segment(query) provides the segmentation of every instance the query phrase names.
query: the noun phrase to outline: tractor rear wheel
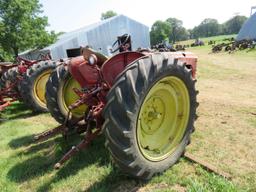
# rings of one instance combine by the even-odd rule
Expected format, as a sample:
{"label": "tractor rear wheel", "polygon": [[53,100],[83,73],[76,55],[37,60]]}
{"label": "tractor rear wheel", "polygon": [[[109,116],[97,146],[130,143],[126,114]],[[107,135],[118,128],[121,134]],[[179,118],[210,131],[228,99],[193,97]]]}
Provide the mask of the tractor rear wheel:
{"label": "tractor rear wheel", "polygon": [[[71,75],[67,69],[64,65],[60,65],[53,71],[46,85],[46,95],[45,95],[47,103],[47,107],[52,116],[55,120],[61,124],[63,124],[67,116],[68,112],[68,106],[74,103],[79,97],[74,93],[73,88],[77,88],[79,89],[81,88],[79,84]],[[72,121],[81,117],[85,114],[87,107],[83,105],[72,111],[71,110]]]}
{"label": "tractor rear wheel", "polygon": [[103,113],[105,120],[104,127],[106,139],[106,146],[110,152],[114,160],[121,169],[133,176],[142,179],[149,179],[155,174],[163,171],[174,165],[185,152],[185,147],[190,143],[190,135],[194,129],[194,122],[196,114],[197,101],[196,100],[195,80],[192,79],[191,70],[178,60],[170,57],[168,59],[160,54],[156,54],[137,61],[129,66],[125,70],[119,77],[108,94],[107,99],[108,101]]}
{"label": "tractor rear wheel", "polygon": [[55,68],[56,67],[56,63],[52,61],[48,60],[50,61],[43,61],[33,65],[28,69],[24,75],[24,77],[20,84],[19,88],[21,96],[25,104],[30,107],[33,111],[38,112],[47,112],[48,110],[46,106],[45,94],[46,82],[47,82],[50,75]]}
{"label": "tractor rear wheel", "polygon": [[[0,81],[0,89],[3,89],[7,87],[13,83],[15,83],[15,82],[17,79],[18,71],[18,67],[14,67],[9,69],[1,76]],[[12,91],[19,93],[18,92],[18,85],[16,85]]]}

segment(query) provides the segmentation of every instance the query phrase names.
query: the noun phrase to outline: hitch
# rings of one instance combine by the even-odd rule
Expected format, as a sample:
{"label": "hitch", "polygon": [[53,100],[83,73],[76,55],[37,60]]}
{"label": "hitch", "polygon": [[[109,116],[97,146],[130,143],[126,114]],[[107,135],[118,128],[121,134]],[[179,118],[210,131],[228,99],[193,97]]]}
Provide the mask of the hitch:
{"label": "hitch", "polygon": [[[71,109],[72,110],[78,107],[83,104],[83,101],[80,99],[68,107],[69,110],[64,122],[65,123],[55,128],[51,129],[48,130],[34,136],[35,143],[36,142],[42,142],[47,140],[59,134],[62,134],[65,139],[66,139],[68,135],[72,134],[70,131],[69,127],[75,127],[73,132],[80,134],[86,131],[86,130],[85,126],[86,125],[86,121],[85,121],[85,125],[80,125],[79,122],[83,120],[85,118],[81,117],[77,119],[72,122],[70,122],[67,120],[72,119]],[[70,117],[71,115],[71,119]]]}
{"label": "hitch", "polygon": [[83,149],[87,148],[91,142],[93,140],[100,134],[101,130],[102,129],[97,129],[96,131],[92,133],[91,131],[87,131],[84,138],[77,146],[73,146],[62,158],[59,162],[55,164],[54,168],[57,169],[58,169],[67,161],[78,152]]}
{"label": "hitch", "polygon": [[95,118],[94,117],[94,110],[92,109],[90,109],[88,114],[86,118],[87,123],[86,132],[84,138],[77,146],[73,146],[61,159],[58,163],[56,163],[54,167],[55,169],[59,169],[62,165],[81,150],[87,148],[92,141],[93,140],[101,133],[101,128],[100,128],[97,126],[96,130],[93,132],[92,128],[91,123]]}

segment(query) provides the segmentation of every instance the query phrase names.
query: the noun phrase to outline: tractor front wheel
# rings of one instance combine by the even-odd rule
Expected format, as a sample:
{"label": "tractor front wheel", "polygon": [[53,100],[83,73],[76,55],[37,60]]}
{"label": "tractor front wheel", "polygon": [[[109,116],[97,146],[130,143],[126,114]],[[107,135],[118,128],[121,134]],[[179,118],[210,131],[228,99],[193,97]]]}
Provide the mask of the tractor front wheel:
{"label": "tractor front wheel", "polygon": [[193,131],[197,104],[196,99],[195,80],[192,79],[191,70],[178,60],[171,57],[166,58],[161,54],[156,54],[141,59],[130,65],[119,77],[111,89],[107,97],[108,101],[103,113],[105,120],[104,127],[106,138],[106,146],[110,152],[113,158],[120,168],[131,175],[138,178],[145,179],[149,179],[156,173],[162,172],[177,162],[184,152],[190,140],[190,135]]}
{"label": "tractor front wheel", "polygon": [[[63,124],[64,123],[68,113],[68,109],[69,105],[73,104],[79,98],[76,94],[73,89],[76,88],[81,89],[80,85],[79,84],[71,75],[68,70],[66,66],[62,65],[59,65],[53,72],[49,78],[49,79],[46,85],[46,95],[45,95],[47,102],[47,106],[49,110],[49,111],[54,119],[61,124]],[[70,120],[75,120],[83,116],[87,110],[87,106],[83,105],[71,111],[71,116],[72,116]]]}
{"label": "tractor front wheel", "polygon": [[52,61],[43,61],[33,65],[27,70],[21,83],[19,87],[21,96],[25,104],[30,107],[33,111],[38,112],[47,112],[48,110],[46,106],[45,92],[46,88],[46,82],[47,82],[50,75],[55,68],[56,67],[56,63]]}

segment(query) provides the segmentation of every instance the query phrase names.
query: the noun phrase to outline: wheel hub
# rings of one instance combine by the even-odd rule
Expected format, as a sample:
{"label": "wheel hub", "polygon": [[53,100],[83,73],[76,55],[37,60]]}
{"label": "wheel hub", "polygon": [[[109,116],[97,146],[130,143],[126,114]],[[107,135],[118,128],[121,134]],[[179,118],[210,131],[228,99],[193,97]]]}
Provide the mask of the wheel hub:
{"label": "wheel hub", "polygon": [[152,134],[161,126],[165,112],[165,107],[163,102],[160,97],[152,96],[154,97],[151,97],[146,101],[144,110],[142,111],[142,115],[141,124],[143,131],[147,134]]}

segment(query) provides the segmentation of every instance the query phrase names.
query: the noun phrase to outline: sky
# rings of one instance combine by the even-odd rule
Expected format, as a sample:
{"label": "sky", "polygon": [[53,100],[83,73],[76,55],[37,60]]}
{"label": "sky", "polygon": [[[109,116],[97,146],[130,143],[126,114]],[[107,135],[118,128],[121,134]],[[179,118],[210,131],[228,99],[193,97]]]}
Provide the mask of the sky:
{"label": "sky", "polygon": [[199,25],[202,20],[206,18],[212,18],[217,19],[221,24],[235,15],[244,15],[248,17],[250,16],[251,7],[256,5],[256,0],[181,0],[39,0],[43,7],[44,15],[48,17],[49,26],[47,30],[53,30],[57,32],[69,32],[96,22],[100,21],[101,13],[111,10],[119,14],[122,14],[140,22],[150,27],[157,20],[165,20],[170,17],[174,17],[183,21],[183,25],[188,29],[190,29],[197,25]]}

